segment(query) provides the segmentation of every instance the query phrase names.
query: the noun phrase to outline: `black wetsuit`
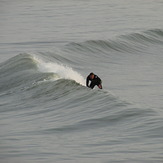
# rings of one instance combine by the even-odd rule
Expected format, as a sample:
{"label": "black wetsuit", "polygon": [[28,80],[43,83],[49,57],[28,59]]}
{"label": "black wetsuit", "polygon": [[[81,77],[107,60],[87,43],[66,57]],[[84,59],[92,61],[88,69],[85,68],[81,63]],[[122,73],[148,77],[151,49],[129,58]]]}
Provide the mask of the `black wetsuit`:
{"label": "black wetsuit", "polygon": [[[86,84],[88,88],[89,87],[93,89],[96,84],[98,86],[101,85],[102,82],[100,78],[96,75],[94,75],[94,79],[91,79],[90,76],[89,74],[86,80]],[[91,81],[90,85],[89,86],[89,81]],[[101,88],[102,90],[102,85]]]}

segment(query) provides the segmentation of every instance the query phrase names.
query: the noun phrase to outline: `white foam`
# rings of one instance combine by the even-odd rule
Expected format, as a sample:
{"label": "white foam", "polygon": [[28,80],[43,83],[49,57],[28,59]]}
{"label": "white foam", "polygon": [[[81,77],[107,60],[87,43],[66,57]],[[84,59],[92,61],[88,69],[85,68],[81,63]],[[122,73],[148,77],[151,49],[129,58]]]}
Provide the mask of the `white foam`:
{"label": "white foam", "polygon": [[85,81],[82,75],[81,75],[77,72],[72,69],[72,68],[65,65],[60,64],[52,62],[47,62],[40,59],[36,57],[34,57],[34,59],[37,63],[38,67],[41,72],[51,72],[57,74],[57,78],[55,78],[56,80],[59,79],[69,79],[73,80],[82,85],[84,85]]}

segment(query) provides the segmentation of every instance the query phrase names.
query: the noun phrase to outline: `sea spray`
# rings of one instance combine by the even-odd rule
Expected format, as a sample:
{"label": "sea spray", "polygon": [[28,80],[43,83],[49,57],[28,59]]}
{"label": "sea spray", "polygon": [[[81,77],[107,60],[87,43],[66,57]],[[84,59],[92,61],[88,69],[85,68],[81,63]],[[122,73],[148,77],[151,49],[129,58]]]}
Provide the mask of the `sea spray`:
{"label": "sea spray", "polygon": [[65,79],[69,79],[73,80],[82,85],[85,85],[85,81],[82,75],[75,71],[70,67],[69,66],[57,63],[48,61],[44,61],[43,59],[39,58],[35,55],[34,58],[35,62],[36,61],[39,71],[44,72],[51,72],[57,75],[55,75],[55,80],[62,79],[62,78]]}

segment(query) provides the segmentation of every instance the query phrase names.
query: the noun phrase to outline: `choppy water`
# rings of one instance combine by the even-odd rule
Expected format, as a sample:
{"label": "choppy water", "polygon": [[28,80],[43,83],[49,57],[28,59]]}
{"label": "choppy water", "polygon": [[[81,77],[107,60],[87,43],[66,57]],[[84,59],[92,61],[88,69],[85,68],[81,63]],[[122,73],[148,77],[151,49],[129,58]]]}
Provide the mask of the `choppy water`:
{"label": "choppy water", "polygon": [[[163,4],[161,0],[146,0],[142,1],[138,0],[134,1],[125,0],[75,1],[71,0],[65,1],[49,0],[45,1],[41,0],[29,1],[15,1],[5,0],[0,2],[0,54],[1,58],[0,67],[0,162],[5,163],[26,163],[45,162],[49,163],[58,162],[66,163],[87,162],[97,163],[116,162],[125,163],[133,162],[154,163],[163,161],[163,51],[163,20],[162,16],[163,12],[162,8]],[[91,90],[85,86],[85,78],[92,71],[98,75],[103,81],[103,90],[95,89]]]}

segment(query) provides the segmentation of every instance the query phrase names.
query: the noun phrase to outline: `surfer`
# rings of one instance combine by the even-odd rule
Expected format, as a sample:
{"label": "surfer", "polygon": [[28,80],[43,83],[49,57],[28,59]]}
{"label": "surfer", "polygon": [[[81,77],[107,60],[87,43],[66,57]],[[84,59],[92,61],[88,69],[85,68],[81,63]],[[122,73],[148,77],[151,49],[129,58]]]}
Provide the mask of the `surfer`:
{"label": "surfer", "polygon": [[[86,82],[86,86],[92,89],[93,89],[96,84],[100,90],[101,88],[102,90],[102,82],[100,78],[96,75],[94,73],[90,73],[87,77]],[[91,81],[91,82],[89,86],[89,81]]]}

